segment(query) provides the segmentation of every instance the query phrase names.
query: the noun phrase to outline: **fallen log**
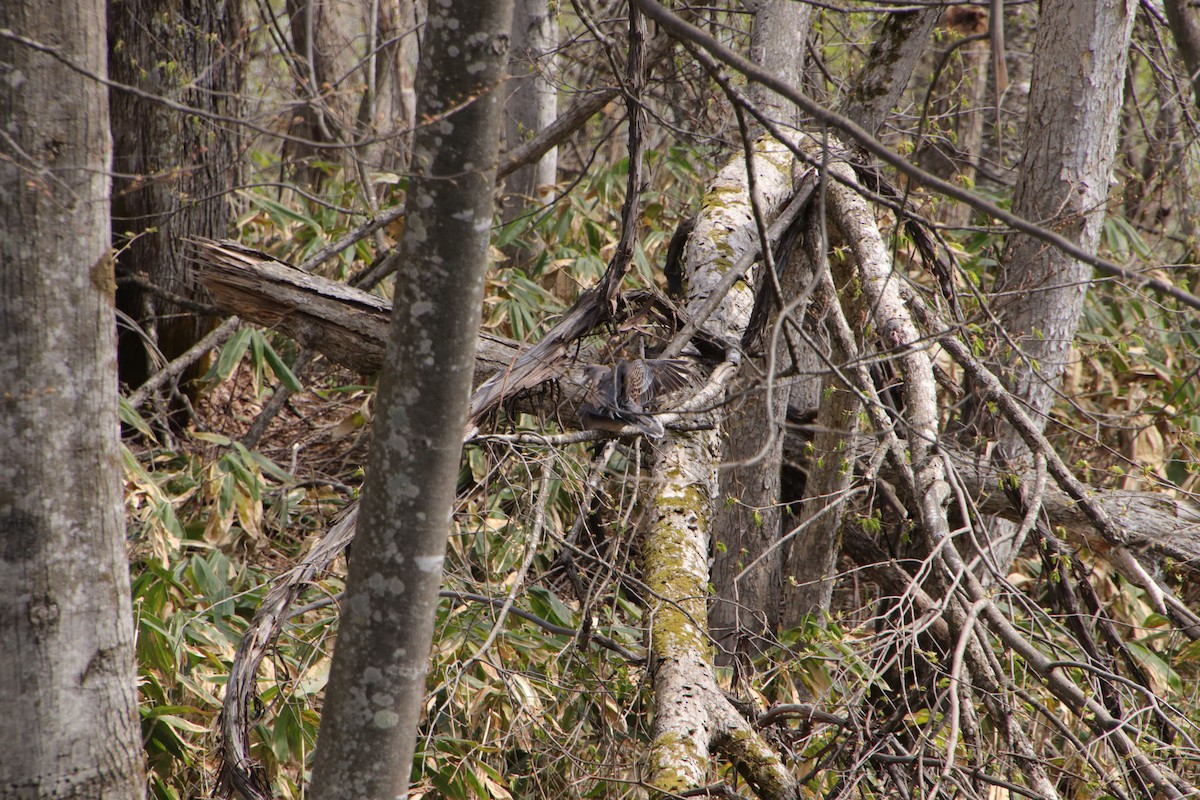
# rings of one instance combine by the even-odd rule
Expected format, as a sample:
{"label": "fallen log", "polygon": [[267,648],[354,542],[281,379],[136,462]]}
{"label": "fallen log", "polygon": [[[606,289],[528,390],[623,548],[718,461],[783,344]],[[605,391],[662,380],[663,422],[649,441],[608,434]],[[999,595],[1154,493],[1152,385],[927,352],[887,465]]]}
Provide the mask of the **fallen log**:
{"label": "fallen log", "polygon": [[[197,240],[195,244],[196,273],[218,307],[253,323],[279,331],[322,353],[330,360],[362,374],[374,374],[383,363],[391,303],[383,298],[297,269],[257,251],[234,243]],[[1124,527],[1129,547],[1145,561],[1165,571],[1200,572],[1200,505],[1164,492],[1095,489],[1094,501]],[[1019,521],[1021,516],[1006,497],[1000,482],[1012,472],[996,466],[987,458],[940,441],[939,448],[949,458],[964,489],[974,498],[981,512]],[[514,409],[574,426],[586,383],[581,369],[571,368],[560,376],[553,391],[529,391],[513,399]],[[1079,505],[1058,488],[1048,485],[1041,502],[1051,529],[1062,528],[1071,542],[1099,549],[1094,531]],[[492,334],[480,333],[473,385],[477,386],[510,368],[524,349],[520,343]],[[863,436],[857,450],[874,447],[874,440]],[[584,351],[579,360],[586,363],[588,356]]]}

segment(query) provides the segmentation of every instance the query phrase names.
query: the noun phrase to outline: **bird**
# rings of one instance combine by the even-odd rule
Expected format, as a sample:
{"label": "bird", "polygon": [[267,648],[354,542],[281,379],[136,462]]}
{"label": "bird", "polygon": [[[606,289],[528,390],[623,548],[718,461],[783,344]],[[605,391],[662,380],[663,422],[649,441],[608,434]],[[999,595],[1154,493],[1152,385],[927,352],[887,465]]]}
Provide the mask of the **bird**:
{"label": "bird", "polygon": [[580,410],[581,421],[586,429],[623,432],[627,426],[633,426],[643,435],[652,438],[661,438],[665,432],[663,424],[646,408],[659,396],[673,391],[685,385],[690,376],[686,361],[681,359],[621,359],[611,366],[590,365],[584,369],[590,381],[586,399]]}

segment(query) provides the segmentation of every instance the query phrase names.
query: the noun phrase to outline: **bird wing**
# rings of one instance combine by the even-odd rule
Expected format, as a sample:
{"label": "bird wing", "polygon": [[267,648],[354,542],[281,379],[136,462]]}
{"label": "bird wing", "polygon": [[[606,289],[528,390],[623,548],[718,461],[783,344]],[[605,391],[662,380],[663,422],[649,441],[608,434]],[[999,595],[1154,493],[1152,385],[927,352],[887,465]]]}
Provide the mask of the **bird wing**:
{"label": "bird wing", "polygon": [[642,362],[645,366],[643,373],[643,394],[646,400],[650,400],[661,394],[668,394],[686,385],[689,381],[691,374],[687,366],[688,362],[682,359],[647,359]]}

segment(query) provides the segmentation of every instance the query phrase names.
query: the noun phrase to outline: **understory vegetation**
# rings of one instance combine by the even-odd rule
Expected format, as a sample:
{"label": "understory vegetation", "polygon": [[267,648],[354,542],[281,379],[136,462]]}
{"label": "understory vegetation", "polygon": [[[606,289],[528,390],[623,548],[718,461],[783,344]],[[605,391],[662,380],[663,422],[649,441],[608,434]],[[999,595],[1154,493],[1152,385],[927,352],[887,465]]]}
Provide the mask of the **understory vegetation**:
{"label": "understory vegetation", "polygon": [[[652,605],[639,560],[652,497],[647,454],[658,444],[643,438],[540,443],[537,436],[575,429],[572,421],[539,418],[510,406],[464,450],[413,776],[412,797],[483,800],[487,798],[646,797],[641,756],[652,737],[654,698],[647,654]],[[336,365],[276,332],[244,324],[205,361],[205,372],[189,390],[122,406],[125,486],[143,737],[153,797],[162,799],[221,797],[218,720],[236,650],[267,593],[359,496],[372,416],[375,379]],[[841,556],[831,606],[753,653],[723,654],[716,669],[721,689],[782,756],[810,796],[894,797],[898,772],[914,776],[914,796],[968,772],[987,785],[988,798],[1032,796],[1008,753],[996,770],[992,755],[1006,747],[1001,726],[975,694],[958,690],[965,644],[948,652],[931,643],[934,620],[907,595],[890,595],[854,558]],[[1074,355],[1045,432],[1062,460],[1093,489],[1157,491],[1183,499],[1200,493],[1200,316],[1149,290],[1098,277],[1090,286]],[[1200,647],[1102,556],[1035,535],[1003,575],[990,575],[991,599],[1011,623],[1089,696],[1144,718],[1131,737],[1157,736],[1157,758],[1183,781],[1200,786]],[[531,345],[603,274],[617,246],[628,171],[621,109],[611,107],[562,146],[555,198],[495,227],[483,331]],[[679,55],[650,86],[647,105],[662,115],[648,148],[637,244],[624,289],[666,289],[663,266],[676,226],[696,213],[703,186],[737,148],[737,123],[693,62]],[[278,798],[305,797],[352,545],[333,567],[307,584],[258,671],[251,750]],[[1149,21],[1141,20],[1135,36],[1144,48],[1129,69],[1135,94],[1124,122],[1119,195],[1108,207],[1099,255],[1134,272],[1149,271],[1196,291],[1194,210],[1172,198],[1172,177],[1147,167],[1166,134],[1153,128],[1165,73]],[[321,163],[318,183],[291,168],[280,149],[261,142],[253,153],[256,176],[235,198],[240,212],[228,238],[295,265],[404,202],[405,176],[381,171],[365,189],[355,168]],[[995,639],[990,653],[1062,798],[1115,798],[1134,781],[1016,653]],[[984,295],[1009,229],[975,214],[941,231],[963,269],[955,278],[966,340],[981,357],[994,342]],[[909,558],[914,525],[869,469],[846,454],[843,467],[856,474],[842,524],[872,538],[888,560]],[[840,96],[834,75],[849,75],[862,64],[872,15],[828,13],[813,31],[814,51],[825,55],[822,97]],[[899,151],[913,150],[919,125],[927,138],[955,138],[946,126],[963,87],[915,83],[897,123],[883,138]],[[319,266],[318,275],[343,282],[361,274],[403,235],[403,220],[355,242]],[[905,282],[926,297],[939,291],[892,209],[875,210]],[[968,181],[1005,208],[1011,204],[1012,141],[1018,121],[1005,118],[1002,136],[988,143],[993,173]],[[561,87],[594,83],[605,46],[578,20]],[[784,466],[799,476],[835,466],[811,456],[812,425],[796,424]],[[1158,577],[1194,609],[1200,606],[1194,566],[1168,563]],[[635,339],[652,327],[638,319],[595,332],[584,345]],[[950,202],[909,186],[911,207],[938,220]],[[709,27],[744,45],[744,19],[717,13]],[[730,798],[747,784],[725,763],[709,777]],[[1175,130],[1179,159],[1196,167],[1195,139]],[[940,410],[949,425],[963,409],[948,391]],[[936,362],[950,384],[963,377],[944,353]],[[782,500],[785,519],[798,519],[799,500]],[[1029,55],[1018,24],[1009,45]],[[367,289],[390,298],[391,277]]]}
{"label": "understory vegetation", "polygon": [[[635,557],[645,489],[636,446],[622,444],[591,491],[597,445],[545,446],[496,442],[466,447],[441,604],[413,790],[418,798],[641,797],[635,751],[647,738],[650,711],[643,639],[645,605]],[[175,436],[126,408],[125,475],[137,629],[142,725],[155,798],[215,797],[217,715],[236,646],[275,576],[293,564],[358,492],[373,390],[362,377],[321,362],[295,377],[288,370],[298,348],[287,339],[245,327],[212,358],[190,430]],[[1093,485],[1132,488],[1168,483],[1183,494],[1195,490],[1200,413],[1194,369],[1199,334],[1158,302],[1116,288],[1091,295],[1077,364],[1053,434],[1060,451]],[[821,698],[823,708],[870,707],[873,695],[892,691],[883,674],[929,669],[904,659],[915,621],[879,612],[877,589],[846,561],[831,618],[789,631],[751,663],[722,671],[728,690],[758,709]],[[1007,578],[1024,602],[1006,609],[1016,624],[1071,661],[1070,613],[1056,602],[1056,587],[1064,581],[1089,581],[1147,683],[1140,689],[1200,725],[1200,647],[1179,635],[1139,590],[1096,563],[1073,572],[1070,557],[1027,552]],[[490,282],[485,327],[516,339],[535,340],[543,324],[602,272],[621,195],[605,185],[621,181],[621,164],[498,239],[552,241],[538,258],[518,265],[499,259]],[[260,672],[253,755],[265,765],[279,798],[301,797],[316,735],[344,580],[344,561],[305,591]],[[861,743],[852,728],[819,722],[779,727],[773,734],[820,794],[849,779],[839,767]],[[322,229],[312,205],[271,201],[240,220],[241,239],[295,261],[341,232]],[[691,184],[668,180],[658,207],[647,213],[636,287],[651,280]],[[302,384],[252,448],[239,443],[282,381]],[[946,741],[939,715],[924,711],[894,723],[915,735]],[[694,180],[710,165],[678,151],[664,173]],[[990,256],[994,239],[976,234],[958,242],[967,265]],[[863,502],[850,522],[876,534],[884,524],[881,511]],[[1177,768],[1195,774],[1196,754],[1182,736]],[[546,423],[529,417],[510,420],[512,431],[546,432]],[[1129,226],[1116,221],[1119,245],[1147,248]],[[1044,730],[1048,739],[1088,738],[1086,729]],[[1080,784],[1073,797],[1103,797],[1104,790]],[[1031,682],[1029,702],[1055,705]],[[358,253],[346,253],[332,268],[341,271]],[[1087,672],[1073,666],[1072,679],[1086,684]],[[596,644],[601,635],[623,650]],[[1019,660],[1008,671],[1020,682]]]}

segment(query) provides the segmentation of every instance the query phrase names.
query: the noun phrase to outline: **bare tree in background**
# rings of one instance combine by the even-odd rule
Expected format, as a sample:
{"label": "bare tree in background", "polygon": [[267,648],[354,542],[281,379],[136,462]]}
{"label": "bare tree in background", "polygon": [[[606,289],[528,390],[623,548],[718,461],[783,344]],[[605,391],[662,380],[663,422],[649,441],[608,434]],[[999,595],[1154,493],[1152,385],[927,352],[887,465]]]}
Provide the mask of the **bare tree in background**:
{"label": "bare tree in background", "polygon": [[[752,653],[763,646],[779,627],[782,552],[777,545],[785,519],[780,487],[786,415],[792,392],[804,393],[808,386],[775,382],[775,376],[758,373],[739,384],[734,391],[745,396],[733,399],[724,439],[726,469],[720,473],[718,490],[722,501],[717,507],[714,525],[713,581],[717,595],[710,612],[711,631],[725,653]],[[793,85],[800,84],[811,11],[808,5],[782,0],[760,4],[754,13],[750,47],[752,59]],[[800,120],[794,104],[759,85],[750,86],[750,98],[784,134],[794,131]],[[776,357],[786,356],[791,346],[787,340],[766,343],[776,348]],[[775,383],[769,406],[766,385]],[[753,129],[761,133],[762,125],[754,120]],[[760,369],[773,362],[762,360]]]}
{"label": "bare tree in background", "polygon": [[286,5],[291,47],[286,51],[300,108],[291,120],[290,135],[284,147],[288,162],[307,163],[306,173],[318,183],[337,166],[349,167],[351,177],[369,185],[371,170],[401,168],[406,162],[405,139],[414,119],[411,95],[418,22],[415,0],[289,0]]}
{"label": "bare tree in background", "polygon": [[[1044,7],[1039,23],[1023,157],[1013,203],[1013,212],[1029,220],[1055,220],[1059,231],[1090,255],[1097,251],[1113,169],[1134,12],[1128,4],[1104,0],[1075,0]],[[1014,394],[1026,404],[1039,429],[1044,427],[1071,355],[1093,269],[1090,265],[1027,234],[1010,235],[994,289],[992,307],[1005,337],[996,343],[1000,373],[1005,374]],[[1015,463],[1029,460],[1027,444],[1013,427],[1003,425],[998,431],[988,430],[1004,456]],[[997,566],[1004,573],[1023,542],[1003,539],[1017,532],[1002,525],[1003,533],[992,547]]]}
{"label": "bare tree in background", "polygon": [[[544,130],[555,120],[558,112],[555,55],[558,45],[558,10],[556,5],[544,0],[517,0],[514,5],[513,28],[513,44],[509,67],[508,94],[505,117],[505,140],[507,149],[514,149]],[[505,180],[505,198],[502,213],[506,222],[547,204],[554,199],[554,188],[557,181],[557,149],[552,149],[535,162],[519,169]]]}

